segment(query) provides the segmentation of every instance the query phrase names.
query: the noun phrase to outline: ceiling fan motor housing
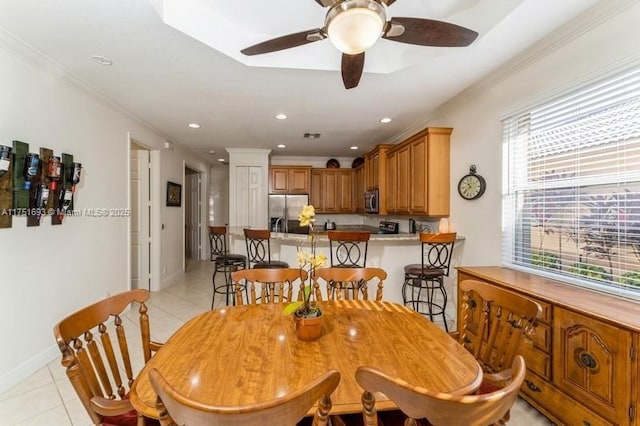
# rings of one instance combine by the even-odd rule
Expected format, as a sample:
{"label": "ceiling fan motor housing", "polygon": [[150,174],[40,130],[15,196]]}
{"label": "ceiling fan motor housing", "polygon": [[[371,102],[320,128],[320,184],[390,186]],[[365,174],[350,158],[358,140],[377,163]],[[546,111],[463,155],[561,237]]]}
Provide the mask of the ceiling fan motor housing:
{"label": "ceiling fan motor housing", "polygon": [[334,5],[328,12],[325,19],[325,27],[331,41],[338,50],[350,55],[360,54],[373,45],[380,37],[386,22],[386,16],[385,7],[380,3],[374,0],[345,0]]}

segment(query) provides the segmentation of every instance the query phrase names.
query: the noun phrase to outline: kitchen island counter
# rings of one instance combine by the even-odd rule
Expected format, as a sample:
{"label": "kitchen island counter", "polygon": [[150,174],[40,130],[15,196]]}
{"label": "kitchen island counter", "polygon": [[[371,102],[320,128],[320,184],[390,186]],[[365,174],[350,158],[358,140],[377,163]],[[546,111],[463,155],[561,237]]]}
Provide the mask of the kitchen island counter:
{"label": "kitchen island counter", "polygon": [[[383,299],[402,304],[402,294],[401,290],[404,279],[404,266],[408,264],[417,264],[421,262],[419,234],[408,233],[388,234],[377,234],[374,227],[368,227],[372,230],[368,247],[366,266],[383,268],[388,275],[384,285]],[[308,234],[299,234],[271,232],[271,256],[273,260],[281,260],[286,262],[292,267],[297,267],[297,250],[304,245],[308,248]],[[231,238],[231,249],[233,253],[246,254],[246,248],[243,227],[229,228],[229,234]],[[456,273],[452,268],[451,276],[445,279],[445,284],[451,303],[448,303],[446,315],[451,319],[455,319],[456,295],[455,287]],[[329,258],[329,243],[326,231],[323,228],[316,233],[317,251],[323,253]],[[464,237],[458,234],[452,260],[452,265],[458,265]],[[360,225],[339,225],[336,230],[370,230]]]}

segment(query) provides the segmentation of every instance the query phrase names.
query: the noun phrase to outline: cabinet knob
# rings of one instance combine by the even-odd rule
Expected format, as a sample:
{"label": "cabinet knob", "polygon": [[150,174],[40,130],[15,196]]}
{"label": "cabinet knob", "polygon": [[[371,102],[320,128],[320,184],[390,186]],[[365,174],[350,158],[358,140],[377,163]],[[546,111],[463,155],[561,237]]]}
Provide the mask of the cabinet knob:
{"label": "cabinet knob", "polygon": [[583,352],[578,355],[578,357],[579,363],[585,368],[593,370],[597,367],[597,362],[594,356],[591,354],[587,352]]}
{"label": "cabinet knob", "polygon": [[541,389],[534,384],[534,383],[529,380],[525,380],[525,383],[526,385],[531,391],[536,392],[541,392]]}
{"label": "cabinet knob", "polygon": [[591,426],[591,423],[589,421],[585,420],[583,422],[583,426]]}

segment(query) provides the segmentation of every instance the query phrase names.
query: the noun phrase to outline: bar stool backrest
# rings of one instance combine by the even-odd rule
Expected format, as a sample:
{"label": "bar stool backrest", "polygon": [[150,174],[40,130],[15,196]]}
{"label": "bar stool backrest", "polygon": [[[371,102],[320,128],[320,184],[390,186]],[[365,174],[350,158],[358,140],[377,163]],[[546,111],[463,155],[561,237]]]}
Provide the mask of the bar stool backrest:
{"label": "bar stool backrest", "polygon": [[328,231],[328,236],[330,244],[330,261],[332,267],[366,267],[366,263],[368,244],[370,237],[370,233],[365,231]]}
{"label": "bar stool backrest", "polygon": [[442,270],[444,276],[449,276],[452,254],[456,237],[456,233],[420,233],[420,239],[422,246],[422,270],[429,269],[435,269]]}
{"label": "bar stool backrest", "polygon": [[227,242],[226,238],[227,230],[226,226],[209,226],[209,236],[211,252],[211,260],[215,260],[215,258],[224,256],[228,253],[227,246]]}
{"label": "bar stool backrest", "polygon": [[244,229],[245,239],[247,250],[248,261],[253,264],[260,262],[271,262],[270,245],[270,238],[271,232],[267,229]]}

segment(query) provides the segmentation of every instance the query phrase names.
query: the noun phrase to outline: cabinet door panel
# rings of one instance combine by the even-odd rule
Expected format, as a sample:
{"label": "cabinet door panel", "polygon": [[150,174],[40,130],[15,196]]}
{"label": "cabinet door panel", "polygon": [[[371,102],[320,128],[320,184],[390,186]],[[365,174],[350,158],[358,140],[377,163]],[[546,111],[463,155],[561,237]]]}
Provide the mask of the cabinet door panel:
{"label": "cabinet door panel", "polygon": [[339,195],[337,190],[338,186],[338,175],[337,171],[329,170],[323,172],[322,186],[323,190],[322,193],[323,207],[323,211],[326,212],[337,213],[339,204]]}
{"label": "cabinet door panel", "polygon": [[288,191],[291,193],[309,193],[309,181],[310,169],[291,169],[288,176],[289,184]]}
{"label": "cabinet door panel", "polygon": [[398,190],[397,185],[397,157],[396,150],[387,154],[386,160],[386,200],[379,200],[386,203],[386,212],[393,213],[397,212],[397,202],[396,204]]}
{"label": "cabinet door panel", "polygon": [[320,213],[324,212],[324,208],[322,196],[322,180],[323,176],[321,171],[315,171],[315,170],[311,172],[311,179],[310,202],[315,208],[316,212]]}
{"label": "cabinet door panel", "polygon": [[571,311],[558,308],[554,310],[554,341],[553,345],[554,373],[554,383],[561,389],[571,394],[579,401],[591,407],[606,417],[622,424],[628,424],[628,410],[631,403],[631,364],[630,359],[632,336],[630,332]]}
{"label": "cabinet door panel", "polygon": [[338,193],[339,201],[338,210],[341,212],[350,213],[353,211],[352,202],[352,170],[348,169],[349,170],[341,170],[338,174]]}
{"label": "cabinet door panel", "polygon": [[427,197],[427,169],[428,165],[427,158],[427,141],[425,137],[422,137],[410,144],[410,171],[411,175],[410,198],[410,208],[412,213],[422,213],[426,214],[428,212]]}
{"label": "cabinet door panel", "polygon": [[288,169],[284,168],[270,168],[270,192],[274,193],[279,192],[286,192],[288,188]]}
{"label": "cabinet door panel", "polygon": [[410,199],[414,181],[416,177],[411,175],[411,169],[410,146],[405,146],[397,150],[397,213],[409,213],[410,205]]}

